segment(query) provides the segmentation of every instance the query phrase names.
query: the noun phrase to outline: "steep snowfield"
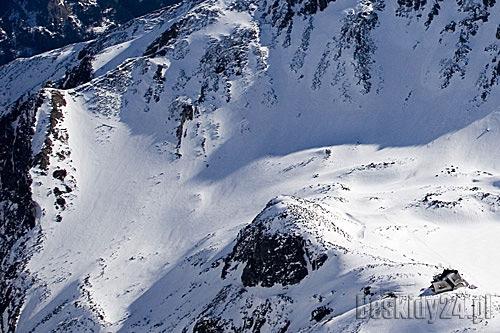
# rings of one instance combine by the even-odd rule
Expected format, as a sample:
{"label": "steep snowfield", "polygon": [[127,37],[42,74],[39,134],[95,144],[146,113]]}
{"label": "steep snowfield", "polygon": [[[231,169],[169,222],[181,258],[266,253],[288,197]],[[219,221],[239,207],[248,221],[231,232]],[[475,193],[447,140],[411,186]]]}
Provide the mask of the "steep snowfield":
{"label": "steep snowfield", "polygon": [[[4,110],[25,93],[36,94],[46,81],[69,82],[62,78],[90,56],[94,79],[64,90],[55,83],[41,90],[34,118],[32,185],[33,198],[40,207],[41,249],[32,256],[27,269],[36,280],[28,290],[18,321],[18,332],[75,331],[171,332],[254,331],[397,332],[500,331],[499,311],[500,195],[500,121],[498,83],[500,75],[498,28],[500,4],[480,1],[439,3],[439,13],[427,24],[433,5],[412,6],[386,1],[331,1],[325,9],[314,1],[270,2],[220,0],[189,3],[141,18],[97,40],[0,67],[0,77],[8,81],[0,90]],[[362,295],[375,303],[388,296],[420,295],[442,268],[455,268],[478,289],[459,289],[450,295],[491,295],[492,317],[473,323],[472,319],[412,320],[356,319],[356,295]],[[310,316],[320,306],[330,311],[318,321]],[[23,69],[34,79],[19,76]]]}

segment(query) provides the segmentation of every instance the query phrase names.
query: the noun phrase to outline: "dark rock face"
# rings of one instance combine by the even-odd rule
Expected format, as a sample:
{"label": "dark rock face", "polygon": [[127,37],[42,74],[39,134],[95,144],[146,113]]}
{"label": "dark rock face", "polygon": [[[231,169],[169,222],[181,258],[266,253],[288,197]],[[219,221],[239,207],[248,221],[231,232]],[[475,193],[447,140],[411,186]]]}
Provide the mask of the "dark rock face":
{"label": "dark rock face", "polygon": [[67,175],[67,171],[64,169],[60,169],[53,172],[53,177],[62,181],[64,181],[64,179]]}
{"label": "dark rock face", "polygon": [[79,55],[80,63],[76,66],[67,72],[61,84],[61,89],[71,89],[88,82],[92,80],[93,76],[93,69],[92,64],[93,56],[86,53],[84,49]]}
{"label": "dark rock face", "polygon": [[320,306],[312,311],[311,316],[311,320],[318,322],[325,318],[325,317],[333,312],[334,311],[330,308],[325,306]]}
{"label": "dark rock face", "polygon": [[24,300],[26,285],[30,283],[29,278],[25,271],[26,264],[32,250],[30,243],[33,239],[28,234],[35,228],[36,214],[36,205],[32,199],[30,169],[32,165],[31,142],[33,131],[32,126],[34,119],[34,113],[41,103],[40,98],[34,97],[23,102],[19,102],[7,113],[0,120],[0,332],[13,332]]}
{"label": "dark rock face", "polygon": [[423,8],[427,4],[427,0],[398,0],[397,2],[399,7],[398,9],[399,11],[403,11],[405,10],[410,11],[412,10],[417,11]]}
{"label": "dark rock face", "polygon": [[297,15],[312,15],[327,8],[328,4],[336,0],[288,0],[284,1],[280,0],[276,0],[271,3],[265,16],[265,17],[270,18],[272,24],[280,29],[286,29],[290,31],[293,19]]}
{"label": "dark rock face", "polygon": [[236,245],[234,253],[234,260],[246,262],[241,278],[242,282],[244,286],[256,286],[260,284],[263,287],[271,287],[276,284],[289,285],[297,284],[308,275],[307,264],[305,258],[304,241],[300,236],[286,235],[279,235],[267,237],[257,231],[246,238],[240,240],[239,244]]}
{"label": "dark rock face", "polygon": [[177,3],[179,0],[150,0],[146,1],[122,0],[118,2],[113,0],[98,0],[94,2],[73,0],[58,1],[54,0],[11,0],[0,2],[0,66],[18,57],[26,57],[73,43],[94,38],[100,33],[111,29],[135,17],[143,15],[159,8]]}
{"label": "dark rock face", "polygon": [[193,333],[222,333],[224,332],[223,328],[219,324],[218,320],[210,318],[203,318],[196,322],[196,323],[193,329]]}
{"label": "dark rock face", "polygon": [[157,51],[161,48],[165,46],[168,46],[171,42],[177,38],[179,34],[180,26],[184,21],[181,21],[181,23],[175,22],[172,25],[169,29],[168,29],[156,40],[148,47],[144,54],[146,56],[155,56]]}
{"label": "dark rock face", "polygon": [[[337,63],[337,71],[344,72],[347,67],[352,65],[354,70],[354,76],[356,83],[360,88],[361,93],[366,94],[372,91],[373,84],[372,80],[373,70],[375,63],[374,57],[377,46],[372,33],[379,24],[379,14],[385,10],[385,2],[381,0],[367,0],[364,4],[373,10],[362,9],[358,9],[351,12],[345,16],[339,36],[332,39],[327,45],[314,76],[312,88],[316,90],[320,88],[323,76],[328,68],[332,63]],[[340,76],[331,82],[332,86],[341,86],[347,83],[344,79]],[[345,54],[351,54],[353,59],[348,62],[343,58]],[[346,94],[347,99],[351,98],[350,94]]]}
{"label": "dark rock face", "polygon": [[185,136],[183,133],[184,124],[188,121],[193,120],[194,115],[195,113],[195,109],[192,105],[188,104],[184,104],[179,107],[181,107],[180,116],[180,123],[176,131],[176,135],[178,140],[178,144],[177,147],[180,147],[183,135]]}
{"label": "dark rock face", "polygon": [[362,86],[362,92],[366,93],[370,92],[372,85],[372,66],[374,63],[373,56],[377,47],[371,36],[371,31],[378,25],[379,21],[378,12],[384,10],[385,6],[384,1],[372,0],[368,2],[373,6],[374,10],[368,13],[361,11],[348,16],[342,30],[342,35],[340,43],[344,49],[353,48],[353,55],[355,71],[355,77]]}
{"label": "dark rock face", "polygon": [[275,208],[283,203],[278,200],[272,200],[250,225],[243,229],[238,236],[236,243],[232,251],[226,259],[221,278],[226,278],[230,271],[237,269],[240,263],[245,265],[242,271],[241,280],[244,286],[249,287],[259,286],[270,287],[279,284],[284,286],[298,284],[309,274],[308,265],[313,271],[318,269],[328,260],[328,255],[312,245],[306,234],[309,230],[301,230],[298,222],[304,219],[315,219],[316,215],[293,202],[285,204],[285,208]]}

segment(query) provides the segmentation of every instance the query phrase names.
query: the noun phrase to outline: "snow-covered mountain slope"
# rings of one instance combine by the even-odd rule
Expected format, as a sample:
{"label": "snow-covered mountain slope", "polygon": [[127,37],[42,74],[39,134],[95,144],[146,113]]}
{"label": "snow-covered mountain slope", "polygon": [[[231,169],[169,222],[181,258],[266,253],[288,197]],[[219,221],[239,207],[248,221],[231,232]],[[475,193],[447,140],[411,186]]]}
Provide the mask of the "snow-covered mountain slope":
{"label": "snow-covered mountain slope", "polygon": [[[4,331],[34,332],[57,331],[191,332],[303,332],[500,331],[498,269],[500,223],[500,124],[498,80],[500,74],[499,5],[492,1],[385,1],[379,0],[293,1],[212,0],[190,2],[139,18],[103,37],[0,67],[2,119],[1,181],[2,197],[1,282],[1,326]],[[477,289],[459,289],[450,293],[457,296],[491,295],[491,314],[476,321],[455,317],[442,321],[356,318],[357,295],[377,305],[387,297],[405,300],[404,296],[425,294],[433,277],[445,268],[455,268]]]}

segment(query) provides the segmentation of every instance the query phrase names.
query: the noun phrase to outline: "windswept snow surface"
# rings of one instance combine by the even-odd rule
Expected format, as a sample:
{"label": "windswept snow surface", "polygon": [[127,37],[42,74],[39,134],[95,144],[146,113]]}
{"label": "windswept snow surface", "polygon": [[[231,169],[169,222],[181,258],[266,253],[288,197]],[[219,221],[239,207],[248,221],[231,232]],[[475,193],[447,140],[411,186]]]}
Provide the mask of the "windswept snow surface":
{"label": "windswept snow surface", "polygon": [[[36,93],[46,80],[60,81],[66,69],[77,66],[82,48],[91,53],[95,79],[71,89],[43,88],[43,102],[37,111],[32,142],[34,154],[41,152],[45,136],[52,138],[47,170],[35,165],[31,171],[33,196],[43,212],[40,222],[43,233],[41,248],[27,265],[36,281],[29,290],[18,321],[18,331],[185,332],[212,329],[272,332],[287,329],[291,332],[455,332],[470,331],[499,332],[500,258],[500,95],[491,69],[498,64],[500,43],[496,36],[500,4],[485,5],[482,1],[471,1],[488,12],[488,21],[471,21],[478,26],[477,33],[462,32],[470,26],[457,24],[472,14],[459,1],[441,2],[441,10],[429,25],[424,24],[432,6],[401,14],[395,1],[332,1],[324,10],[292,15],[292,23],[285,24],[287,1],[268,2],[220,0],[188,3],[138,20],[95,41],[8,64],[0,69],[1,77],[9,81],[1,90],[0,106],[10,105],[24,93]],[[304,214],[287,221],[277,217],[270,222],[274,234],[301,236],[329,256],[325,263],[315,270],[308,261],[307,276],[296,285],[244,286],[241,279],[243,263],[222,278],[223,262],[234,248],[239,231],[270,213],[279,216],[291,206],[303,207]],[[458,289],[450,295],[491,295],[491,313],[477,322],[464,318],[441,319],[356,319],[356,297],[370,286],[369,299],[376,303],[388,295],[418,296],[444,268],[454,268],[477,289]],[[323,305],[333,311],[318,322],[310,318],[312,311]],[[63,112],[51,135],[48,117],[57,109]],[[325,225],[336,225],[346,236],[330,231]],[[33,81],[16,75],[25,67]],[[452,21],[457,25],[452,32],[444,29]],[[304,1],[289,9],[298,13]],[[455,48],[470,48],[463,56]],[[65,170],[65,177],[55,176],[57,170]]]}

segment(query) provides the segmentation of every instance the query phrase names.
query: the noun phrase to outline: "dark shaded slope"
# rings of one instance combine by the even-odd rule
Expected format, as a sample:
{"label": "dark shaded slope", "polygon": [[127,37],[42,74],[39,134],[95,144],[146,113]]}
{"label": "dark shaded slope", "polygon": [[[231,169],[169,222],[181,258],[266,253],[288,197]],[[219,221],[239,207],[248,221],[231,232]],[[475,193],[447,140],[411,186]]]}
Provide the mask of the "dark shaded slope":
{"label": "dark shaded slope", "polygon": [[61,2],[54,0],[6,0],[0,2],[0,66],[18,57],[28,57],[43,52],[77,42],[94,38],[98,35],[136,17],[143,15],[160,8],[180,2],[179,0],[151,0],[145,1],[123,0],[97,0],[94,5],[89,1],[68,0]]}

